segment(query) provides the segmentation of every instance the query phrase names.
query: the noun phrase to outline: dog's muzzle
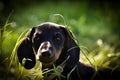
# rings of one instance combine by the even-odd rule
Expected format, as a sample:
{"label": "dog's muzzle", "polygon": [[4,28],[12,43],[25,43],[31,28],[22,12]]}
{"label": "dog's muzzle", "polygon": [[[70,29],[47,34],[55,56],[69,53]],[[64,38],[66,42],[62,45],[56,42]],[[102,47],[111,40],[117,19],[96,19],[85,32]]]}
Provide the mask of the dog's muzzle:
{"label": "dog's muzzle", "polygon": [[55,56],[54,52],[55,53],[51,44],[49,41],[45,41],[47,42],[42,42],[38,50],[36,57],[36,59],[41,61],[42,62],[50,62],[54,60],[54,54]]}

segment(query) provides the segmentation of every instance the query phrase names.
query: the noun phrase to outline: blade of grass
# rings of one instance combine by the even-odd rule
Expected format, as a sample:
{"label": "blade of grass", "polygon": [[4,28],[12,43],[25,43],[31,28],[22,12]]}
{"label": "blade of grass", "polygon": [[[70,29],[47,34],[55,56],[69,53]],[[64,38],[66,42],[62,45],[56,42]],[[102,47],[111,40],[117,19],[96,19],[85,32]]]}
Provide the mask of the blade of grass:
{"label": "blade of grass", "polygon": [[77,64],[69,73],[67,76],[67,80],[70,80],[70,74],[77,68]]}
{"label": "blade of grass", "polygon": [[81,51],[85,57],[94,68],[95,66],[94,65],[90,60],[84,51],[84,48],[87,52],[88,50],[88,49],[82,46],[80,46],[81,50]]}
{"label": "blade of grass", "polygon": [[67,26],[66,21],[63,15],[59,14],[55,14],[53,15],[54,17],[58,16],[62,18],[65,26]]}
{"label": "blade of grass", "polygon": [[11,12],[6,20],[6,21],[3,27],[0,27],[0,39],[1,37],[0,42],[0,55],[1,55],[3,51],[2,52],[2,47],[4,38],[4,34],[8,25],[11,25],[8,23],[11,16],[13,12],[12,10]]}
{"label": "blade of grass", "polygon": [[[25,30],[25,31],[21,33],[21,34],[18,38],[14,47],[12,51],[12,53],[10,57],[10,61],[11,60],[9,65],[9,69],[13,61],[17,61],[16,60],[15,57],[17,47],[21,41],[21,39],[23,35],[28,29]],[[14,59],[15,59],[15,60],[14,60]]]}
{"label": "blade of grass", "polygon": [[12,66],[14,63],[15,74],[16,72],[15,76],[16,75],[18,80],[21,78],[23,71],[23,67],[21,67],[20,63],[18,61],[16,54],[16,50],[21,41],[21,39],[23,35],[28,29],[25,30],[25,31],[21,33],[21,34],[16,41],[16,43],[14,47],[10,56],[10,61],[7,74],[8,74],[10,70],[13,66]]}

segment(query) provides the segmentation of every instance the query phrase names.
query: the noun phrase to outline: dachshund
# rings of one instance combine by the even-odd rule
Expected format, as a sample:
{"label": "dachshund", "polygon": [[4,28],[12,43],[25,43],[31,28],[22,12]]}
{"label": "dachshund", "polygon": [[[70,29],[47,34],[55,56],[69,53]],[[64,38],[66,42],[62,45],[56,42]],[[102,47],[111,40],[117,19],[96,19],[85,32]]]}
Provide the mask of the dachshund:
{"label": "dachshund", "polygon": [[[36,63],[36,60],[39,60],[42,64],[42,70],[47,69],[52,69],[54,65],[55,66],[58,66],[61,73],[64,77],[60,77],[61,80],[120,80],[120,71],[114,70],[111,69],[98,67],[97,70],[93,67],[89,65],[87,65],[79,61],[80,51],[80,49],[78,45],[75,41],[71,32],[65,26],[50,22],[46,22],[30,29],[27,33],[24,38],[20,43],[17,50],[17,54],[19,62],[22,64],[23,60],[26,59],[26,60],[23,66],[27,69],[30,69],[34,67]],[[54,80],[58,80],[58,78],[57,77],[53,77]],[[50,80],[49,78],[48,80]],[[60,65],[62,66],[59,66]]]}

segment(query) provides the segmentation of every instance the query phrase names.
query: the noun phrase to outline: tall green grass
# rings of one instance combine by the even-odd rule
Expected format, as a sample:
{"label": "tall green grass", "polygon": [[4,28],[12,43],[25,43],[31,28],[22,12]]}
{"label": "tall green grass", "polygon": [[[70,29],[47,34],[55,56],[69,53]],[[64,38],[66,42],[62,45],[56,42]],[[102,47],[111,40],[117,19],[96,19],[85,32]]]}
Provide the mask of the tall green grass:
{"label": "tall green grass", "polygon": [[[111,31],[112,28],[110,28],[113,23],[111,23],[111,19],[113,18],[115,14],[110,11],[109,8],[106,8],[108,12],[106,13],[111,13],[107,16],[106,16],[98,9],[90,9],[89,6],[81,3],[77,3],[73,4],[69,3],[65,2],[67,3],[56,3],[58,4],[52,3],[45,3],[38,5],[40,4],[34,4],[25,8],[18,7],[16,11],[10,21],[16,22],[16,27],[11,29],[10,27],[11,27],[12,22],[10,24],[9,21],[11,14],[9,16],[5,23],[5,25],[0,28],[0,75],[0,79],[11,80],[13,79],[18,80],[38,80],[42,78],[42,74],[46,74],[50,72],[49,71],[44,73],[42,73],[41,69],[41,65],[38,61],[35,67],[33,69],[29,70],[24,69],[19,63],[18,59],[17,58],[16,50],[23,36],[27,30],[26,28],[31,28],[28,26],[33,26],[43,22],[50,21],[62,24],[66,26],[70,26],[67,28],[70,29],[73,33],[77,40],[80,46],[81,50],[80,61],[91,65],[96,68],[96,66],[100,66],[116,69],[120,70],[120,50],[119,48],[117,52],[115,48],[115,47],[107,43],[112,42],[117,44],[116,40],[118,36],[114,35]],[[57,76],[61,76],[57,71],[55,66],[52,70]],[[69,79],[70,75],[69,73],[67,79]],[[101,41],[103,43],[97,43]]]}
{"label": "tall green grass", "polygon": [[[118,71],[120,67],[119,58],[119,53],[115,53],[114,50],[115,52],[114,48],[113,48],[109,45],[105,43],[100,39],[97,41],[96,42],[95,49],[91,51],[85,47],[84,46],[80,46],[81,50],[81,56],[80,61],[85,63],[89,64],[95,68],[97,72],[97,66],[107,67],[112,69],[115,70],[113,69],[118,69]],[[11,67],[12,63],[13,63],[17,64],[15,66],[15,71],[18,71],[14,73],[17,73],[16,77],[18,78],[16,79],[29,80],[38,80],[42,78],[45,79],[45,80],[49,78],[51,78],[46,76],[43,78],[42,75],[43,73],[45,75],[50,74],[48,73],[52,71],[55,76],[58,76],[59,80],[61,76],[63,77],[65,77],[61,75],[57,69],[58,68],[54,66],[53,69],[51,69],[42,73],[41,68],[39,65],[40,65],[40,61],[39,63],[38,61],[36,67],[30,70],[27,70],[25,69],[19,64],[17,59],[15,58],[17,57],[16,54],[16,50],[18,45],[19,45],[21,38],[21,36],[25,33],[23,32],[18,38],[18,39],[14,48],[11,56],[10,59],[11,61],[9,70],[10,68],[11,70],[12,65]],[[71,71],[66,78],[67,78],[67,80],[71,79],[70,78],[70,75],[72,72],[77,66],[75,66]],[[69,51],[75,48],[75,47],[72,48],[68,50]],[[73,40],[77,39],[73,37],[72,39],[75,39]],[[113,64],[114,61],[115,61],[117,62]],[[78,42],[77,44],[79,45]],[[67,24],[66,25],[67,27]],[[94,79],[94,76],[93,77]]]}
{"label": "tall green grass", "polygon": [[99,43],[98,41],[100,40],[96,41],[96,44],[94,49],[90,51],[86,50],[86,48],[82,47],[80,48],[82,49],[81,52],[81,56],[80,61],[88,64],[92,64],[92,66],[98,66],[110,68],[114,70],[114,69],[119,70],[120,70],[120,61],[119,63],[120,58],[119,60],[120,53],[115,51],[115,48],[110,46],[110,45],[104,42]]}
{"label": "tall green grass", "polygon": [[[25,34],[28,29],[25,29],[27,30],[23,30],[25,31],[20,34],[22,35],[19,35],[11,54],[10,57],[5,58],[3,61],[7,66],[6,69],[7,69],[6,72],[7,78],[5,78],[3,79],[10,80],[14,79],[17,80],[39,80],[43,78],[42,75],[42,74],[49,74],[50,70],[51,71],[55,72],[53,74],[57,75],[58,77],[62,76],[58,71],[56,67],[54,65],[54,68],[44,72],[45,73],[42,73],[41,69],[41,65],[40,62],[37,62],[36,66],[33,69],[29,70],[24,69],[23,65],[22,67],[17,58],[17,56],[16,51],[18,46],[20,43],[24,34]],[[81,50],[81,54],[80,61],[91,65],[96,68],[97,66],[101,66],[106,67],[114,69],[112,70],[116,69],[120,70],[119,55],[120,55],[119,52],[117,53],[116,54],[114,48],[107,44],[103,42],[101,41],[103,40],[98,40],[98,42],[96,42],[96,44],[95,49],[91,51],[85,47],[84,46],[80,46]],[[72,73],[72,69],[71,72],[68,74],[67,79],[69,80],[70,78],[70,74]],[[44,77],[44,79],[46,79],[49,77]],[[9,34],[7,35],[10,35],[10,33],[8,32]],[[7,31],[7,29],[4,30]],[[72,49],[71,47],[70,51]],[[8,24],[7,22],[6,24]],[[5,27],[7,27],[6,25]],[[4,33],[3,35],[5,35]],[[74,68],[73,69],[74,71]]]}
{"label": "tall green grass", "polygon": [[20,64],[17,57],[17,53],[16,51],[19,44],[20,43],[23,36],[23,34],[28,30],[26,30],[19,35],[17,40],[16,40],[15,44],[11,53],[8,53],[11,55],[8,55],[4,54],[3,47],[4,49],[3,45],[4,41],[8,38],[6,37],[13,37],[11,36],[10,36],[12,32],[12,31],[7,30],[8,25],[9,26],[11,26],[12,23],[9,23],[10,16],[13,14],[11,13],[8,17],[6,21],[4,26],[0,28],[0,32],[1,30],[0,35],[0,58],[3,58],[1,59],[0,60],[0,73],[1,71],[0,75],[1,73],[0,79],[5,80],[40,80],[40,79],[42,75],[42,73],[40,69],[40,63],[37,63],[35,67],[36,68],[34,68],[30,70],[28,70],[24,69],[24,67],[20,65]]}

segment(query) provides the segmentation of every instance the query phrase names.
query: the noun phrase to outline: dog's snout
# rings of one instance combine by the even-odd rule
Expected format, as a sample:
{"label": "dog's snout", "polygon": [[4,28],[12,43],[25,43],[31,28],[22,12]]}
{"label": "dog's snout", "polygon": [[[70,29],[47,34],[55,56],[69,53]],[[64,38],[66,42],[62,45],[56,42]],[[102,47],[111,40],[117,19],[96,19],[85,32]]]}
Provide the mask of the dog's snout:
{"label": "dog's snout", "polygon": [[43,57],[50,57],[51,55],[51,51],[49,50],[44,50],[46,51],[42,51],[42,53],[41,53]]}
{"label": "dog's snout", "polygon": [[51,57],[52,53],[52,46],[50,42],[48,41],[41,43],[40,47],[37,54],[39,60],[39,57]]}
{"label": "dog's snout", "polygon": [[51,42],[46,41],[48,42],[44,42],[41,46],[41,55],[44,57],[50,57],[51,55],[51,47],[52,47],[50,43]]}

